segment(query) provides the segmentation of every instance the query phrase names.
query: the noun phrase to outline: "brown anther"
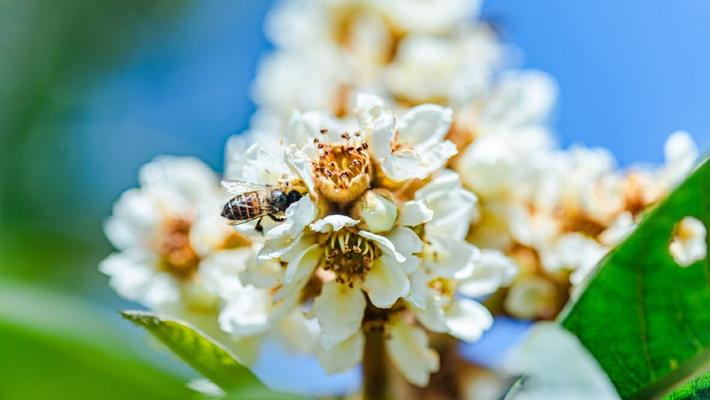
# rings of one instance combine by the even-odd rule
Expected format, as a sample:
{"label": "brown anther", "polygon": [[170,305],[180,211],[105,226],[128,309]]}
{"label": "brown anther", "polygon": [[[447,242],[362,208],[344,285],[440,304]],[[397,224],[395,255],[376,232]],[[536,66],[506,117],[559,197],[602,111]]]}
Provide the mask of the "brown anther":
{"label": "brown anther", "polygon": [[321,128],[320,131],[321,134],[327,134],[328,130],[329,129],[323,128]]}
{"label": "brown anther", "polygon": [[361,132],[359,131],[355,131],[354,134],[355,137],[359,137],[361,136]]}
{"label": "brown anther", "polygon": [[341,138],[346,139],[344,140],[349,140],[350,138],[350,136],[348,132],[344,132],[346,133],[341,134]]}
{"label": "brown anther", "polygon": [[367,142],[364,142],[362,145],[363,149],[368,149],[369,146]]}

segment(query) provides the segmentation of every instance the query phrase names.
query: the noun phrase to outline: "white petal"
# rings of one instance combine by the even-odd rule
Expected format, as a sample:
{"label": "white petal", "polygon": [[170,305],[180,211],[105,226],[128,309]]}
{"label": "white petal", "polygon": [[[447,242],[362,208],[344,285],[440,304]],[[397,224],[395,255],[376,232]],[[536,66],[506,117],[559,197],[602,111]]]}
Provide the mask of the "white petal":
{"label": "white petal", "polygon": [[316,206],[309,196],[304,196],[295,203],[289,206],[285,213],[286,221],[270,230],[266,235],[267,240],[284,236],[295,236],[302,233],[303,229],[315,219],[318,211]]}
{"label": "white petal", "polygon": [[408,201],[402,204],[400,208],[398,224],[406,226],[415,226],[430,221],[433,215],[433,211],[427,207],[423,201],[413,200],[412,201]]}
{"label": "white petal", "polygon": [[439,142],[448,132],[451,125],[453,113],[451,109],[432,104],[422,104],[411,109],[402,117],[397,125],[399,136],[398,140],[402,143],[413,146],[427,142]]}
{"label": "white petal", "polygon": [[312,174],[312,163],[307,154],[292,147],[284,151],[284,161],[291,171],[302,179],[311,193],[315,193],[315,186]]}
{"label": "white petal", "polygon": [[323,249],[317,245],[312,245],[305,250],[300,252],[288,261],[287,271],[289,268],[293,271],[290,273],[291,277],[290,281],[280,288],[275,294],[274,299],[278,301],[285,299],[287,303],[292,301],[298,297],[300,290],[304,287],[311,277],[317,266],[321,261]]}
{"label": "white petal", "polygon": [[446,318],[445,311],[442,304],[445,303],[439,294],[432,290],[428,290],[424,303],[424,307],[420,309],[418,308],[413,309],[417,319],[424,327],[433,332],[437,332],[442,333],[447,332],[448,328],[446,324]]}
{"label": "white petal", "polygon": [[329,350],[358,331],[361,325],[366,305],[365,296],[359,288],[351,288],[347,285],[338,283],[333,280],[324,285],[321,293],[314,301],[313,310],[321,328],[321,345],[324,350]]}
{"label": "white petal", "polygon": [[196,158],[188,157],[158,156],[152,161],[142,167],[139,173],[139,179],[143,190],[149,193],[151,197],[159,201],[162,207],[167,208],[172,212],[179,215],[183,212],[212,199],[218,183],[216,174],[204,163]]}
{"label": "white petal", "polygon": [[470,297],[478,297],[493,293],[497,289],[510,283],[518,272],[518,266],[501,252],[497,250],[486,249],[481,251],[481,255],[475,262],[472,276],[461,284],[458,289],[463,294]]}
{"label": "white petal", "polygon": [[374,95],[366,93],[359,93],[356,98],[356,107],[355,112],[361,126],[366,126],[372,123],[385,112],[387,112],[383,100]]}
{"label": "white petal", "polygon": [[395,124],[396,122],[395,117],[389,114],[385,114],[377,119],[374,123],[371,135],[369,139],[370,145],[370,150],[375,157],[379,160],[384,159],[392,153],[392,143],[395,133]]}
{"label": "white petal", "polygon": [[219,316],[219,320],[220,328],[226,332],[236,337],[240,337],[249,336],[264,332],[269,328],[269,298],[267,290],[257,289],[252,286],[248,286],[231,294]]}
{"label": "white petal", "polygon": [[427,385],[429,381],[429,375],[439,369],[439,358],[437,353],[428,347],[428,342],[426,334],[423,330],[409,325],[400,318],[396,318],[390,326],[390,336],[386,342],[386,347],[391,360],[397,368],[408,381],[418,386],[423,387]]}
{"label": "white petal", "polygon": [[358,233],[361,237],[374,241],[378,247],[382,250],[384,254],[391,257],[398,262],[402,263],[406,261],[406,257],[399,253],[392,242],[387,238],[383,236],[372,233],[361,229]]}
{"label": "white petal", "polygon": [[425,267],[444,277],[456,279],[465,279],[471,276],[473,272],[475,263],[477,259],[480,255],[480,251],[474,246],[464,241],[454,240],[444,237],[435,236],[429,238],[431,244],[424,262]]}
{"label": "white petal", "polygon": [[420,309],[424,309],[431,289],[428,285],[429,281],[429,277],[423,268],[417,268],[414,272],[409,274],[409,276],[411,287],[410,293],[407,299],[412,305]]}
{"label": "white petal", "polygon": [[421,261],[419,256],[415,254],[421,252],[423,245],[422,241],[416,233],[409,228],[403,227],[397,227],[389,232],[386,236],[392,243],[397,251],[405,257],[405,261],[400,265],[406,273],[410,273],[416,270],[419,266]]}
{"label": "white petal", "polygon": [[329,373],[344,372],[356,366],[362,359],[365,341],[364,336],[360,331],[345,340],[340,342],[334,347],[328,350],[319,349],[317,354],[320,362],[324,369]]}
{"label": "white petal", "polygon": [[117,202],[113,205],[113,214],[106,222],[104,226],[105,234],[114,246],[120,249],[124,249],[135,246],[148,246],[154,233],[159,227],[161,220],[159,206],[147,193],[138,189],[132,189],[123,193]]}
{"label": "white petal", "polygon": [[284,261],[288,262],[284,277],[284,282],[289,283],[295,279],[302,277],[305,271],[300,269],[303,268],[302,262],[307,253],[319,245],[313,243],[313,240],[308,239],[302,241],[288,253],[283,256]]}
{"label": "white petal", "polygon": [[315,222],[310,225],[310,229],[316,232],[325,233],[332,232],[336,232],[346,227],[350,227],[355,226],[360,222],[358,221],[346,216],[337,214],[332,214],[334,215],[329,215]]}
{"label": "white petal", "polygon": [[493,318],[487,308],[480,304],[470,299],[457,299],[446,311],[446,325],[451,335],[463,340],[470,342],[474,342],[480,338],[483,332],[491,327],[493,323]]}
{"label": "white petal", "polygon": [[383,255],[375,260],[361,285],[363,290],[367,292],[372,304],[379,308],[389,308],[401,297],[407,296],[410,290],[410,283],[408,278],[400,266],[400,264],[387,255]]}
{"label": "white petal", "polygon": [[406,150],[399,151],[385,158],[382,168],[387,177],[396,182],[399,182],[411,179],[425,179],[428,174],[428,170],[422,166],[420,156],[413,151],[404,149]]}
{"label": "white petal", "polygon": [[431,174],[445,165],[451,157],[457,154],[458,151],[453,143],[449,141],[445,141],[443,142],[438,142],[431,145],[419,145],[414,147],[414,149],[420,157],[422,166],[426,169],[428,174]]}

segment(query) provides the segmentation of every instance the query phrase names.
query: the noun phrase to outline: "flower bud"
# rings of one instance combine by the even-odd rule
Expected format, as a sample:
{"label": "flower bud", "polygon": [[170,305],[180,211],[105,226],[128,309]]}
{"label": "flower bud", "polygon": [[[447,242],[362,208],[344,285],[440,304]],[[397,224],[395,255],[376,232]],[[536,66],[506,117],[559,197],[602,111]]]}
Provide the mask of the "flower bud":
{"label": "flower bud", "polygon": [[389,192],[383,191],[368,191],[359,199],[355,207],[354,212],[357,218],[361,220],[366,226],[363,228],[373,233],[383,232],[391,230],[395,223],[398,214],[397,205]]}

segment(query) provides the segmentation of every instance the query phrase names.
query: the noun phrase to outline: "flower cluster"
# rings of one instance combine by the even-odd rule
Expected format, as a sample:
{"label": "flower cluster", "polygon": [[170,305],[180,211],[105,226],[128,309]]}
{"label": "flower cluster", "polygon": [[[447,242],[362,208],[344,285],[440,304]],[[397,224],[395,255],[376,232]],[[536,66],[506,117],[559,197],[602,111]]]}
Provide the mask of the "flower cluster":
{"label": "flower cluster", "polygon": [[[104,230],[119,252],[105,259],[100,267],[119,294],[157,311],[189,321],[225,344],[245,363],[253,361],[259,340],[276,334],[299,350],[315,352],[326,371],[347,371],[363,359],[367,343],[379,342],[389,360],[407,381],[424,387],[441,362],[429,340],[444,333],[465,341],[476,341],[493,322],[492,314],[503,313],[525,319],[552,319],[601,258],[630,232],[648,207],[656,203],[691,170],[699,153],[688,133],[678,132],[668,137],[663,167],[619,170],[609,152],[591,147],[558,148],[546,124],[558,90],[553,80],[542,72],[504,68],[510,52],[498,43],[493,26],[476,20],[477,0],[283,0],[270,15],[266,31],[277,49],[262,62],[252,93],[258,108],[247,133],[230,138],[226,153],[226,188],[249,187],[251,191],[234,196],[219,188],[218,176],[202,163],[190,158],[160,157],[140,170],[140,188],[127,191],[117,202]],[[705,254],[706,228],[692,217],[678,224],[668,250],[680,265],[687,265]],[[273,193],[290,194],[281,204],[271,204]],[[474,300],[489,295],[485,307]]]}
{"label": "flower cluster", "polygon": [[[481,295],[491,293],[515,275],[515,266],[499,253],[484,255],[466,240],[470,222],[475,218],[477,197],[463,188],[457,173],[442,168],[456,152],[454,144],[443,139],[450,129],[452,110],[431,104],[416,106],[398,118],[375,96],[363,94],[357,97],[357,123],[349,123],[316,113],[294,114],[289,121],[283,144],[270,153],[258,142],[245,149],[238,137],[231,147],[229,177],[285,188],[303,187],[302,197],[285,211],[285,222],[268,228],[256,265],[244,271],[241,279],[264,290],[263,304],[253,304],[263,314],[262,321],[278,319],[276,310],[304,309],[317,320],[320,332],[318,354],[323,366],[330,372],[348,370],[362,359],[366,335],[382,334],[390,360],[410,382],[423,386],[439,367],[436,353],[428,347],[425,330],[450,334],[463,340],[474,341],[492,324],[492,317],[485,307],[474,301],[456,295],[458,290]],[[242,314],[254,315],[255,308],[229,307],[221,319],[228,332],[241,329]]]}

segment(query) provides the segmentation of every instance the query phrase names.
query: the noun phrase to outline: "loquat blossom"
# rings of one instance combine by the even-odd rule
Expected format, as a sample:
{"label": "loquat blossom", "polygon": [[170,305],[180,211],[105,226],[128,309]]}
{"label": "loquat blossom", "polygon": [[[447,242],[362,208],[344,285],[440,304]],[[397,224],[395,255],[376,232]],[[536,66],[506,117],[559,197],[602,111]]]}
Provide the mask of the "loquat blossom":
{"label": "loquat blossom", "polygon": [[[451,124],[451,111],[440,106],[424,105],[411,109],[398,119],[375,95],[360,95],[357,101],[358,126],[316,113],[293,113],[280,145],[273,148],[272,155],[257,142],[245,150],[236,144],[232,148],[238,153],[231,156],[237,165],[227,166],[232,178],[279,187],[300,187],[303,196],[285,211],[285,221],[267,229],[256,263],[243,271],[239,279],[254,282],[268,294],[257,301],[252,296],[244,302],[258,301],[261,314],[240,318],[237,311],[222,315],[222,320],[232,331],[243,329],[255,318],[263,327],[287,310],[308,308],[320,327],[318,356],[326,370],[333,372],[349,369],[360,361],[368,332],[385,332],[385,342],[389,357],[406,379],[418,385],[426,385],[430,373],[438,369],[438,357],[428,346],[424,328],[475,342],[492,323],[492,317],[485,307],[474,301],[456,297],[457,287],[464,281],[471,291],[475,284],[474,272],[481,252],[465,240],[469,225],[476,217],[476,197],[464,189],[457,174],[442,167],[457,150],[443,138]],[[488,281],[477,289],[482,295],[508,282],[513,271],[510,262],[490,261],[480,278]],[[242,310],[255,309],[247,305]]]}

